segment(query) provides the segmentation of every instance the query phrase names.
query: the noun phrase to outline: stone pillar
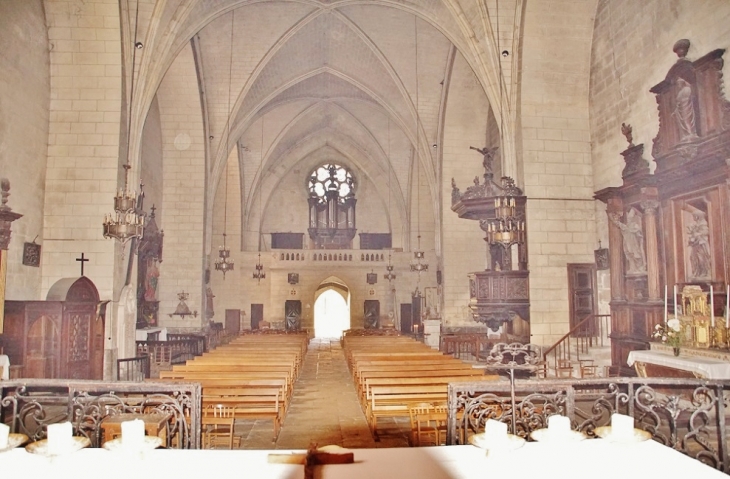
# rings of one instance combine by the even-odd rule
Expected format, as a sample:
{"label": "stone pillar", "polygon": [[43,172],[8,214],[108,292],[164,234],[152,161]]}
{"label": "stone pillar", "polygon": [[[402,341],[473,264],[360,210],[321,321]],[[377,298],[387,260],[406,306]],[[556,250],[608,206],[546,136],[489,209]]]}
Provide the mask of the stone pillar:
{"label": "stone pillar", "polygon": [[644,212],[645,241],[647,265],[647,279],[648,297],[649,301],[663,301],[662,292],[660,291],[659,278],[659,256],[657,236],[656,213],[659,204],[656,198],[656,188],[642,188],[642,193],[647,198],[641,201],[641,205]]}
{"label": "stone pillar", "polygon": [[3,178],[0,181],[1,196],[0,211],[0,335],[3,331],[4,319],[5,287],[6,283],[7,259],[8,250],[11,236],[11,223],[24,215],[12,212],[11,208],[7,204],[10,187],[9,179]]}

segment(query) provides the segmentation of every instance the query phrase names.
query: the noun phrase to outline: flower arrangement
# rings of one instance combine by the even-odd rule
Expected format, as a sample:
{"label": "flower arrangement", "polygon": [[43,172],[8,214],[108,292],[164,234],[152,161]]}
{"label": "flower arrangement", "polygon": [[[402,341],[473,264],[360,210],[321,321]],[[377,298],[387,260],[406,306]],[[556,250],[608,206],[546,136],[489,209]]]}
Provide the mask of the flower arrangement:
{"label": "flower arrangement", "polygon": [[674,318],[667,321],[667,324],[657,324],[654,329],[652,336],[653,337],[658,339],[674,348],[678,348],[681,344],[682,340],[681,333],[681,327],[679,319]]}

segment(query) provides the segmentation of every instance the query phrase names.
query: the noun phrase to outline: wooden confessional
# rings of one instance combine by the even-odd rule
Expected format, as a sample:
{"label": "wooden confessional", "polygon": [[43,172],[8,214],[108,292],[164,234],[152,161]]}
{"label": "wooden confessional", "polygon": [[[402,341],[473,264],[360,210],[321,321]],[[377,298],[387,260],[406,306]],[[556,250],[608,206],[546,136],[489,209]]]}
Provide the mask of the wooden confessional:
{"label": "wooden confessional", "polygon": [[34,378],[103,379],[105,303],[100,303],[98,291],[92,282],[86,277],[62,278],[52,286],[48,292],[46,301],[5,301],[5,329],[0,338],[4,351],[9,357],[15,377]]}

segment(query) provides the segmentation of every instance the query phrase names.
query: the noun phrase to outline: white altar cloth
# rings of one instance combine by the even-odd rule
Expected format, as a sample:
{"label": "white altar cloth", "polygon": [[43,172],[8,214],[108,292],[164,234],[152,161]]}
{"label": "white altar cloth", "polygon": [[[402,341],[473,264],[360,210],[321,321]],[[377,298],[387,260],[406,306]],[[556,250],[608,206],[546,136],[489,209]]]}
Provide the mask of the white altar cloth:
{"label": "white altar cloth", "polygon": [[658,365],[691,372],[704,379],[718,379],[716,380],[730,379],[730,363],[711,358],[697,356],[687,357],[681,355],[677,356],[663,352],[650,350],[652,351],[631,351],[628,356],[627,364],[632,367],[636,362],[640,362]]}
{"label": "white altar cloth", "polygon": [[0,355],[0,380],[9,380],[9,376],[10,364],[9,357],[6,355]]}
{"label": "white altar cloth", "polygon": [[[320,479],[370,479],[377,478],[420,479],[456,479],[498,477],[558,477],[567,479],[663,478],[728,478],[725,474],[670,448],[651,440],[640,443],[618,444],[601,439],[591,439],[565,446],[529,442],[518,450],[486,454],[484,450],[471,446],[450,446],[410,448],[354,449],[355,464],[318,466],[314,477]],[[31,474],[35,477],[64,478],[77,478],[87,472],[104,479],[189,478],[239,479],[244,478],[267,479],[303,479],[303,465],[267,464],[267,455],[272,452],[281,454],[289,451],[243,450],[157,450],[134,454],[98,449],[86,449],[64,456],[50,458],[31,454],[20,448],[0,454],[0,469],[5,474]]]}

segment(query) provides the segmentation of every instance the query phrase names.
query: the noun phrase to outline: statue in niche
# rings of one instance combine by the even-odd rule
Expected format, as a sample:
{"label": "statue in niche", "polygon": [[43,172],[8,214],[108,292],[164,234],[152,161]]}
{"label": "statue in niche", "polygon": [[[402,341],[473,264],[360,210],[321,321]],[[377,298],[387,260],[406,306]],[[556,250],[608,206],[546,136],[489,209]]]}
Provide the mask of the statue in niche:
{"label": "statue in niche", "polygon": [[676,103],[672,115],[676,120],[679,127],[680,135],[680,142],[689,142],[697,138],[692,84],[694,83],[694,77],[690,60],[686,58],[690,45],[690,41],[686,39],[680,39],[673,45],[673,51],[677,54],[678,58],[676,63],[669,72],[676,75],[675,83],[677,90],[675,99]]}
{"label": "statue in niche", "polygon": [[622,224],[617,215],[609,215],[610,221],[616,225],[621,231],[623,239],[623,250],[628,263],[627,275],[646,273],[646,257],[643,244],[644,240],[641,215],[635,208],[631,208],[626,215],[626,222]]}
{"label": "statue in niche", "polygon": [[697,138],[696,131],[692,88],[689,82],[682,78],[677,78],[676,83],[678,87],[676,99],[676,105],[673,114],[677,121],[680,131],[680,142],[688,142]]}
{"label": "statue in niche", "polygon": [[153,302],[157,300],[157,293],[159,277],[160,273],[157,264],[157,260],[149,257],[146,271],[145,282],[144,300]]}
{"label": "statue in niche", "polygon": [[692,279],[707,279],[711,278],[711,256],[709,240],[709,226],[707,221],[705,212],[694,207],[690,207],[689,211],[692,215],[692,222],[686,227],[687,237],[687,244],[690,250],[690,263]]}

